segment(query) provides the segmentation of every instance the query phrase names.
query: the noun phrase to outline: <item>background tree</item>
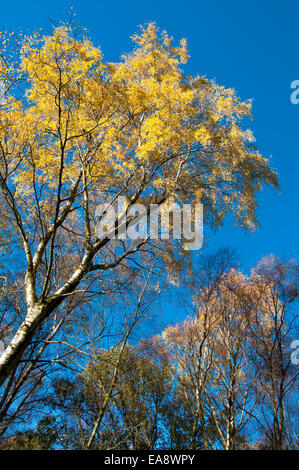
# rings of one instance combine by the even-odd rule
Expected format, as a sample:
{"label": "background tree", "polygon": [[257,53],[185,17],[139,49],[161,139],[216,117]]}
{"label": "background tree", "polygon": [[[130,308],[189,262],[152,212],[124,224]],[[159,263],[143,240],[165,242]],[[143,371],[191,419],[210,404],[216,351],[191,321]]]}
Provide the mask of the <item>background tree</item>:
{"label": "background tree", "polygon": [[[291,362],[291,345],[296,329],[296,300],[298,296],[298,267],[295,261],[283,262],[273,257],[264,258],[247,276],[241,273],[230,250],[220,250],[216,255],[202,257],[198,269],[186,283],[181,293],[189,316],[180,323],[166,327],[161,335],[155,335],[142,339],[142,332],[136,329],[152,310],[154,297],[158,297],[157,273],[144,271],[136,278],[131,288],[118,294],[123,303],[119,305],[126,324],[121,319],[110,329],[104,331],[102,342],[86,351],[80,349],[78,355],[73,356],[68,366],[72,365],[71,373],[65,374],[66,368],[59,368],[52,378],[53,387],[46,396],[40,395],[39,404],[43,402],[39,423],[31,423],[27,429],[15,426],[10,433],[3,434],[2,448],[54,448],[79,449],[83,448],[106,449],[233,449],[255,448],[283,449],[296,447],[296,418],[295,414],[297,373],[295,364]],[[35,406],[35,396],[31,393],[28,405]]]}
{"label": "background tree", "polygon": [[296,301],[298,297],[298,266],[295,260],[282,261],[272,256],[270,256],[261,260],[252,274],[252,282],[257,295],[251,298],[254,302],[254,317],[248,324],[253,350],[253,360],[257,373],[256,393],[258,398],[257,418],[261,434],[260,445],[272,449],[294,448],[297,444],[296,424],[296,394],[298,390],[296,365],[292,363],[290,346],[297,329]]}
{"label": "background tree", "polygon": [[113,347],[99,354],[96,361],[91,362],[84,373],[73,382],[61,378],[56,382],[54,394],[52,398],[54,416],[58,413],[62,439],[62,444],[68,448],[121,449],[142,450],[160,448],[167,444],[166,433],[163,424],[163,414],[171,395],[172,380],[167,357],[154,340],[142,342],[137,348],[130,345]]}

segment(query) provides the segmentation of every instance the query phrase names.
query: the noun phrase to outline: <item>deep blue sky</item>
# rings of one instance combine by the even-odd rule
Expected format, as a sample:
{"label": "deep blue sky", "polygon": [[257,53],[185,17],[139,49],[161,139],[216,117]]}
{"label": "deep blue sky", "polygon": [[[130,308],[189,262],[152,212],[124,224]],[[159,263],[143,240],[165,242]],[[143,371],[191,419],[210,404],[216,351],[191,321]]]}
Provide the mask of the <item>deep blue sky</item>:
{"label": "deep blue sky", "polygon": [[78,22],[89,29],[93,41],[101,47],[106,60],[117,60],[122,53],[132,48],[130,37],[137,29],[138,25],[150,21],[155,21],[161,29],[165,29],[177,39],[187,38],[191,57],[185,69],[187,73],[201,74],[227,87],[235,88],[242,99],[253,98],[253,112],[255,119],[252,125],[259,149],[264,156],[271,157],[273,167],[279,171],[282,194],[278,195],[268,189],[260,193],[258,214],[261,226],[254,234],[245,234],[233,226],[230,220],[210,240],[210,248],[216,248],[227,244],[237,249],[246,268],[252,267],[260,257],[271,252],[281,256],[297,256],[298,225],[299,149],[298,133],[299,127],[299,105],[292,105],[290,99],[290,82],[299,79],[298,55],[299,39],[298,17],[299,11],[299,2],[295,0],[208,1],[204,0],[157,0],[145,1],[139,0],[109,1],[95,0],[73,1],[53,0],[49,2],[15,0],[11,2],[1,2],[0,29],[15,30],[19,28],[27,32],[50,25],[48,19],[66,20],[71,6],[75,8]]}

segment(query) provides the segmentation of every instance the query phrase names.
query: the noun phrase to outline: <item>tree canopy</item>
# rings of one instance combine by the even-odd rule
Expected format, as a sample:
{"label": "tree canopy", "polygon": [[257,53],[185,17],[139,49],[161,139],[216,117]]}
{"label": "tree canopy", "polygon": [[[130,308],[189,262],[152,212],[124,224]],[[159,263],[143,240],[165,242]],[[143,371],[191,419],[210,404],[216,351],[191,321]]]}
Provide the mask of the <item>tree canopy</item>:
{"label": "tree canopy", "polygon": [[[15,281],[19,290],[8,295],[13,298],[4,321],[6,347],[0,358],[0,385],[4,391],[2,404],[3,420],[14,400],[19,400],[26,388],[33,394],[43,382],[46,372],[40,363],[57,364],[71,352],[64,350],[54,360],[53,347],[59,331],[61,347],[69,346],[69,336],[84,326],[83,344],[91,341],[87,333],[91,308],[98,312],[95,337],[104,336],[105,325],[100,316],[107,306],[104,296],[114,305],[116,292],[122,298],[117,311],[123,322],[121,345],[98,354],[99,361],[118,353],[113,370],[103,371],[105,380],[112,377],[102,408],[95,407],[98,413],[89,442],[91,447],[110,404],[126,356],[143,375],[122,390],[126,407],[143,406],[147,414],[147,399],[152,403],[157,397],[152,368],[145,370],[144,361],[127,344],[132,329],[164,283],[182,280],[179,271],[187,266],[188,251],[181,240],[110,238],[97,232],[97,207],[103,203],[112,207],[119,196],[125,196],[127,203],[115,222],[116,233],[121,234],[124,214],[137,204],[143,204],[148,215],[152,204],[167,208],[174,204],[203,204],[204,224],[214,228],[221,226],[227,214],[233,214],[236,223],[252,231],[256,225],[257,194],[263,184],[278,187],[277,174],[255,146],[253,133],[246,127],[251,114],[251,101],[241,101],[234,89],[228,89],[203,76],[187,76],[183,69],[189,55],[185,38],[177,43],[166,33],[150,22],[133,36],[134,50],[123,55],[118,62],[104,61],[101,49],[88,38],[86,31],[79,32],[66,23],[54,28],[49,34],[11,35],[0,35],[0,191],[1,245],[4,259],[6,250],[13,252],[16,258]],[[147,424],[138,446],[158,442],[160,431],[153,435],[151,426],[162,416],[171,428],[173,442],[209,446],[209,438],[205,432],[206,420],[212,437],[222,432],[223,421],[213,412],[205,421],[203,407],[208,405],[198,394],[196,405],[184,406],[184,390],[176,389],[177,413],[182,409],[190,421],[179,436],[161,399]],[[208,301],[209,321],[221,324],[223,301],[235,311],[235,298],[224,283],[221,296]],[[238,293],[236,309],[243,307],[245,300],[241,274],[231,271],[230,284],[242,284]],[[234,346],[243,340],[230,325],[224,333],[232,335]],[[132,403],[128,402],[129,389],[132,396],[135,389],[142,395]],[[40,429],[47,434],[52,420],[40,422]],[[197,328],[198,319],[185,324],[184,330]],[[138,223],[137,218],[132,217],[125,222],[125,228]],[[15,410],[30,409],[22,398]],[[174,369],[164,362],[160,367],[171,375]],[[223,438],[224,446],[236,445],[230,432],[229,443]],[[34,433],[27,438],[35,446],[37,437]],[[51,352],[53,359],[43,359],[46,350]],[[234,321],[243,326],[244,318],[235,317]],[[170,349],[171,329],[166,331]],[[71,351],[82,352],[80,347],[73,346]],[[165,394],[171,385],[163,384]],[[128,316],[129,305],[135,313]],[[5,433],[12,417],[5,423]],[[50,442],[57,435],[49,433]],[[125,404],[115,403],[119,410]],[[239,426],[230,420],[228,426]],[[195,411],[196,421],[190,420]]]}

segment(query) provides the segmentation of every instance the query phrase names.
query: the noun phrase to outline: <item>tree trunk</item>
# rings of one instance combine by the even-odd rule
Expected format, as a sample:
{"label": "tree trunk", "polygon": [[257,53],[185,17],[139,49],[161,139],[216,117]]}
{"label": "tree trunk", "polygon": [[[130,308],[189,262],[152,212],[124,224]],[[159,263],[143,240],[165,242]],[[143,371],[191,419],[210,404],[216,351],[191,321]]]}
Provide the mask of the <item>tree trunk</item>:
{"label": "tree trunk", "polygon": [[41,323],[41,322],[47,315],[47,308],[43,305],[36,304],[29,308],[25,319],[17,331],[14,337],[9,344],[0,358],[0,387],[4,382],[19,363],[26,348],[29,344],[37,328]]}

